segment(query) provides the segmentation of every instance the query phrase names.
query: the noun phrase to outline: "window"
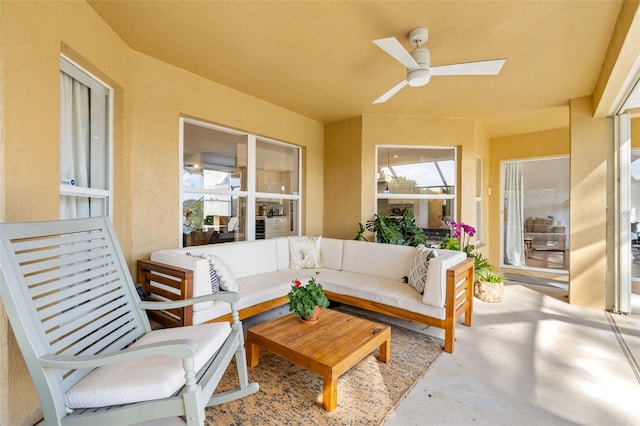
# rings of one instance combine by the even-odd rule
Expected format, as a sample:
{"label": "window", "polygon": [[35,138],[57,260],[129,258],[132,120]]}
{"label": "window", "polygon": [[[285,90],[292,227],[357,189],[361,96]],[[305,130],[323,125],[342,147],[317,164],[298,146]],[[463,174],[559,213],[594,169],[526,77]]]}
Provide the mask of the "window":
{"label": "window", "polygon": [[294,146],[258,138],[256,142],[256,214],[257,220],[265,218],[264,235],[260,232],[256,232],[256,238],[272,238],[298,234],[298,220],[297,222],[300,175],[300,149]]}
{"label": "window", "polygon": [[456,168],[454,148],[385,146],[378,146],[376,156],[377,214],[387,216],[400,216],[407,210],[412,210],[418,226],[424,229],[428,237],[437,245],[448,231],[446,223],[454,219],[456,188]]}
{"label": "window", "polygon": [[183,246],[189,245],[270,238],[292,235],[298,235],[299,224],[300,176],[301,149],[291,145],[186,119],[182,123],[183,132],[182,219]]}
{"label": "window", "polygon": [[111,153],[110,132],[111,89],[66,59],[61,57],[60,70],[60,196],[59,215],[61,219],[85,218],[104,215],[109,216],[112,210],[111,183]]}

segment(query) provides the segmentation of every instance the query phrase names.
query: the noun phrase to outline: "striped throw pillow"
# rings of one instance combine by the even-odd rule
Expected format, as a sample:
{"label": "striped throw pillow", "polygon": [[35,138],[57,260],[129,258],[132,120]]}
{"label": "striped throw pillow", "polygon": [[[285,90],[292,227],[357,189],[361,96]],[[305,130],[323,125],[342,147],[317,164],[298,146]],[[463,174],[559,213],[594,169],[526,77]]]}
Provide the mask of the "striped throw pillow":
{"label": "striped throw pillow", "polygon": [[[211,293],[216,293],[220,291],[220,281],[215,268],[213,264],[211,262],[209,258],[209,256],[203,256],[208,262],[209,268],[209,272],[211,289]],[[191,252],[187,252],[186,255],[189,256],[193,256]]]}

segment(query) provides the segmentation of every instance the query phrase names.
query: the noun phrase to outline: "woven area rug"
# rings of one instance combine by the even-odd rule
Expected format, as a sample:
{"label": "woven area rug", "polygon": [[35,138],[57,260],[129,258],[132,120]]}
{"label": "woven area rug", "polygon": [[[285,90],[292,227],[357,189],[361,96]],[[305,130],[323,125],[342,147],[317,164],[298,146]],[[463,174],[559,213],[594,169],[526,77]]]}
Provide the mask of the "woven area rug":
{"label": "woven area rug", "polygon": [[[208,425],[369,425],[379,425],[385,420],[389,413],[408,392],[442,352],[441,344],[423,334],[391,325],[391,360],[387,365],[376,360],[377,350],[341,376],[338,385],[338,407],[332,412],[325,412],[321,406],[323,378],[308,371],[265,350],[261,350],[258,366],[249,369],[249,380],[259,383],[260,389],[257,393],[236,401],[208,408],[206,413]],[[234,363],[231,363],[216,392],[237,387],[237,375]]]}

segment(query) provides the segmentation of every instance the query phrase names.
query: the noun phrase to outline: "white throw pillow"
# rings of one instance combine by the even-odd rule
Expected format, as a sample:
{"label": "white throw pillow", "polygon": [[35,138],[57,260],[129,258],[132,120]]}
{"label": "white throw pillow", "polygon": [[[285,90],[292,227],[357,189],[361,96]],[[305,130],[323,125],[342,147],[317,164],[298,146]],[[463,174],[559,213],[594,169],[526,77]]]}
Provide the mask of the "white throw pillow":
{"label": "white throw pillow", "polygon": [[293,237],[289,238],[290,264],[290,269],[310,269],[322,267],[321,254],[320,256],[321,238],[320,236],[317,237]]}
{"label": "white throw pillow", "polygon": [[230,270],[230,269],[222,259],[215,255],[203,254],[202,257],[209,260],[211,266],[212,265],[219,280],[220,290],[227,291],[238,292],[238,286]]}
{"label": "white throw pillow", "polygon": [[408,279],[408,284],[415,289],[419,293],[423,295],[428,272],[429,260],[437,256],[437,252],[434,250],[423,245],[418,245],[410,263]]}
{"label": "white throw pillow", "polygon": [[[205,254],[201,256],[209,262],[209,272],[211,289],[211,293],[216,293],[220,291],[220,280],[217,274],[215,267],[211,264],[210,260],[210,256]],[[192,252],[187,252],[186,255],[188,256],[192,256]]]}

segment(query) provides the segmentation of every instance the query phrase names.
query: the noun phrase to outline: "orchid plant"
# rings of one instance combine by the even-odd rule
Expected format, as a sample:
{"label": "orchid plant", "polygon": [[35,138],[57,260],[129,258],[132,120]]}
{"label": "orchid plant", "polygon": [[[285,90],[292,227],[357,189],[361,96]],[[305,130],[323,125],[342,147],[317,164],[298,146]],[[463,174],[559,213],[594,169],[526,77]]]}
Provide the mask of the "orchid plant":
{"label": "orchid plant", "polygon": [[474,227],[463,223],[459,223],[452,221],[448,223],[450,229],[450,233],[441,245],[441,248],[452,250],[464,251],[468,257],[474,257],[473,252],[475,249],[475,245],[471,244],[471,237],[475,236],[476,230]]}
{"label": "orchid plant", "polygon": [[476,278],[480,280],[492,282],[502,282],[505,276],[493,272],[493,267],[485,257],[479,252],[474,253],[475,245],[471,244],[471,238],[475,236],[476,232],[475,228],[466,224],[453,221],[448,222],[450,230],[450,234],[446,236],[439,248],[466,252],[468,258],[474,258],[474,269],[476,274]]}

